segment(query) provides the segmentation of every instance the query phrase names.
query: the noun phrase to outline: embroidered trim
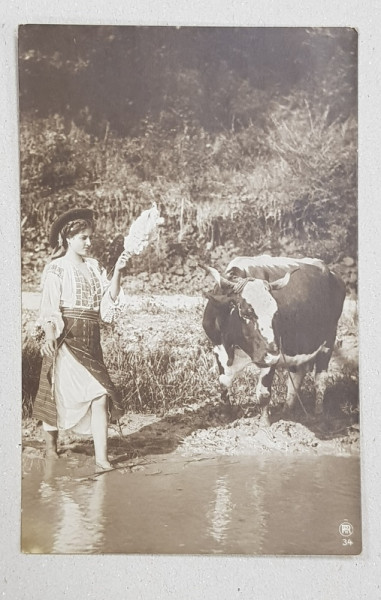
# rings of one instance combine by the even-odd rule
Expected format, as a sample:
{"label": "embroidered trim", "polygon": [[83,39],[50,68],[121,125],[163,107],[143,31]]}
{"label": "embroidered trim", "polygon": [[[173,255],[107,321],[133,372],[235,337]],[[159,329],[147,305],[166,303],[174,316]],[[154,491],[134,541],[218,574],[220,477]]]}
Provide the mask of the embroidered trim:
{"label": "embroidered trim", "polygon": [[102,298],[102,291],[100,282],[93,270],[94,269],[89,268],[90,278],[89,282],[80,270],[74,267],[75,295],[75,307],[85,306],[90,309],[98,309]]}
{"label": "embroidered trim", "polygon": [[57,275],[62,281],[64,273],[64,269],[60,266],[54,263],[50,263],[46,272],[48,274],[52,273],[56,275]]}

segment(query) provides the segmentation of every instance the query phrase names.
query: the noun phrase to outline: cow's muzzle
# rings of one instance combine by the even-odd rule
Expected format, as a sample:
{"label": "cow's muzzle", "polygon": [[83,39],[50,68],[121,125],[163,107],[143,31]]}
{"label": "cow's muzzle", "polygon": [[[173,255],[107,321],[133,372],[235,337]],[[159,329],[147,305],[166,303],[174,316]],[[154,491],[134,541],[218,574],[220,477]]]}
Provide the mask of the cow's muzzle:
{"label": "cow's muzzle", "polygon": [[278,351],[278,353],[267,353],[263,360],[263,362],[265,365],[266,366],[272,366],[276,365],[279,362],[281,355]]}

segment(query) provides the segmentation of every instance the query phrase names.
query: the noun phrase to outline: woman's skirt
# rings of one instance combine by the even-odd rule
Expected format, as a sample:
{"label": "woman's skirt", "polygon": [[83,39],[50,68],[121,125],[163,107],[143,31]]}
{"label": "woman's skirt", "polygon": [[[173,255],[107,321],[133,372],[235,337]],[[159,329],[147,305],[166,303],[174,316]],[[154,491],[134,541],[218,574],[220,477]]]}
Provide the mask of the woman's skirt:
{"label": "woman's skirt", "polygon": [[59,429],[73,429],[78,433],[91,434],[91,413],[90,409],[92,401],[104,395],[108,396],[115,410],[122,410],[122,405],[118,394],[104,364],[100,340],[99,315],[95,311],[85,310],[63,309],[64,330],[57,342],[58,347],[55,358],[44,357],[41,371],[39,387],[34,404],[33,417]]}

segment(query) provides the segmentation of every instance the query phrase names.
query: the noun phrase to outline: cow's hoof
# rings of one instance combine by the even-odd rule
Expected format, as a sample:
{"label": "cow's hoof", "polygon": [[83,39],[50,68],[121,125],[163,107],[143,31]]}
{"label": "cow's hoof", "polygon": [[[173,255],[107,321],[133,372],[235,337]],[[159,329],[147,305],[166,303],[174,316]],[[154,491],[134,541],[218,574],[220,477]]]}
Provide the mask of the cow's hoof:
{"label": "cow's hoof", "polygon": [[263,415],[260,417],[259,424],[259,428],[262,429],[266,429],[270,427],[271,426],[270,419],[268,415],[264,416]]}

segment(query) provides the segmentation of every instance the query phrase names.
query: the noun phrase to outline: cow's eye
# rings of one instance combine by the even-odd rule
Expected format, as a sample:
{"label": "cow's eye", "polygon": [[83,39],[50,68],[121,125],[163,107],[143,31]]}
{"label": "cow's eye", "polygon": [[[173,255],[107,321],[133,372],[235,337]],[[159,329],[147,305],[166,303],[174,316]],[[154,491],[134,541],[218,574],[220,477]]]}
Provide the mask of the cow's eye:
{"label": "cow's eye", "polygon": [[247,309],[240,315],[247,321],[248,321],[252,322],[256,320],[256,315],[253,309]]}

